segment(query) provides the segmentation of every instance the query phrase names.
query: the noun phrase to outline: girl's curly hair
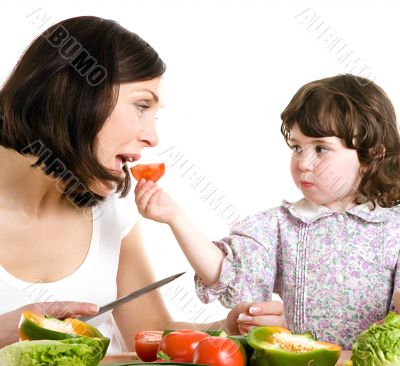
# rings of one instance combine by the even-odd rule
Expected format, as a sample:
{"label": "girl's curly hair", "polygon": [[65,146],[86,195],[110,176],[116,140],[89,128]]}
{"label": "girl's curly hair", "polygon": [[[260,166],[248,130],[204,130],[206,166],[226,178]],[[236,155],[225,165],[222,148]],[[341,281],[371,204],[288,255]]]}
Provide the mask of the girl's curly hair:
{"label": "girl's curly hair", "polygon": [[310,137],[324,137],[335,136],[344,140],[346,146],[357,151],[358,156],[361,166],[361,180],[356,192],[354,203],[358,204],[372,202],[374,209],[377,202],[381,207],[392,207],[400,203],[400,137],[394,107],[385,92],[371,80],[349,74],[345,74],[310,82],[299,89],[281,115],[282,122],[281,132],[289,145],[290,131],[296,123],[303,134]]}

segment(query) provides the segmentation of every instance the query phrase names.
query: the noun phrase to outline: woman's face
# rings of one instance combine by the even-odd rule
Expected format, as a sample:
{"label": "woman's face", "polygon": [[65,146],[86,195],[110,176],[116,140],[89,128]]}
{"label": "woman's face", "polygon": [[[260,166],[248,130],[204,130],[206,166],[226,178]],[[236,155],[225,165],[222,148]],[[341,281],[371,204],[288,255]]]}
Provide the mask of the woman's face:
{"label": "woman's face", "polygon": [[[152,147],[157,145],[158,139],[155,127],[156,114],[160,106],[159,88],[160,84],[160,77],[146,81],[120,84],[118,99],[114,109],[97,136],[98,145],[97,152],[98,161],[105,167],[112,170],[114,174],[124,177],[125,173],[122,169],[124,164],[128,161],[136,161],[140,159],[142,149],[146,147]],[[92,191],[102,196],[106,196],[113,192],[113,189],[109,189],[103,185],[99,180],[89,186]]]}

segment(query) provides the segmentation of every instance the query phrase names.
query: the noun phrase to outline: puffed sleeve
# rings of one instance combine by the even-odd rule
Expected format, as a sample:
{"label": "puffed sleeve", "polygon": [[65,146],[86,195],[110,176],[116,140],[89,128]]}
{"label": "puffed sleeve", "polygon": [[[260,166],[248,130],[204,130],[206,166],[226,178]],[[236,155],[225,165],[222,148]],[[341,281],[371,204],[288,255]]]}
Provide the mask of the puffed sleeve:
{"label": "puffed sleeve", "polygon": [[211,286],[206,286],[196,274],[195,279],[196,292],[202,302],[208,303],[218,299],[226,308],[232,308],[238,303],[244,301],[267,301],[271,299],[275,281],[277,264],[278,218],[278,209],[272,209],[249,217],[233,226],[228,237],[214,243],[226,253],[223,263],[219,281]]}

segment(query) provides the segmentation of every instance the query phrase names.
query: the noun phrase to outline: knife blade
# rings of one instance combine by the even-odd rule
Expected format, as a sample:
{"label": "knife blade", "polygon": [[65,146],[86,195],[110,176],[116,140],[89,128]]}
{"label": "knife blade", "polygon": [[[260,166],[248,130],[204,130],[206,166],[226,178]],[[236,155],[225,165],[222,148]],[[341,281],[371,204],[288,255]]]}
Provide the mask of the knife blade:
{"label": "knife blade", "polygon": [[87,321],[121,305],[126,303],[147,293],[153,290],[165,285],[170,282],[183,275],[186,272],[182,272],[168,277],[153,283],[122,297],[105,305],[100,307],[98,312],[94,315],[84,316],[79,317],[79,320],[83,321]]}

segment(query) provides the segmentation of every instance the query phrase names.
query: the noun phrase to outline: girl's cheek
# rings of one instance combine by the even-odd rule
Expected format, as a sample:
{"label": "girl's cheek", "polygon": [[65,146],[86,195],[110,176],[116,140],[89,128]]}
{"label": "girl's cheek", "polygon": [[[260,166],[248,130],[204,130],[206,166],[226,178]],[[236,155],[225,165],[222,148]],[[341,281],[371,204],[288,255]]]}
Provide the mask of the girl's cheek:
{"label": "girl's cheek", "polygon": [[299,168],[298,163],[298,161],[293,157],[292,157],[290,165],[290,170],[293,177],[297,177],[295,176],[298,175]]}
{"label": "girl's cheek", "polygon": [[317,179],[322,179],[322,180],[326,179],[326,177],[331,175],[334,174],[334,170],[332,166],[328,163],[324,162],[320,160],[316,160],[314,166],[314,175],[315,175]]}

